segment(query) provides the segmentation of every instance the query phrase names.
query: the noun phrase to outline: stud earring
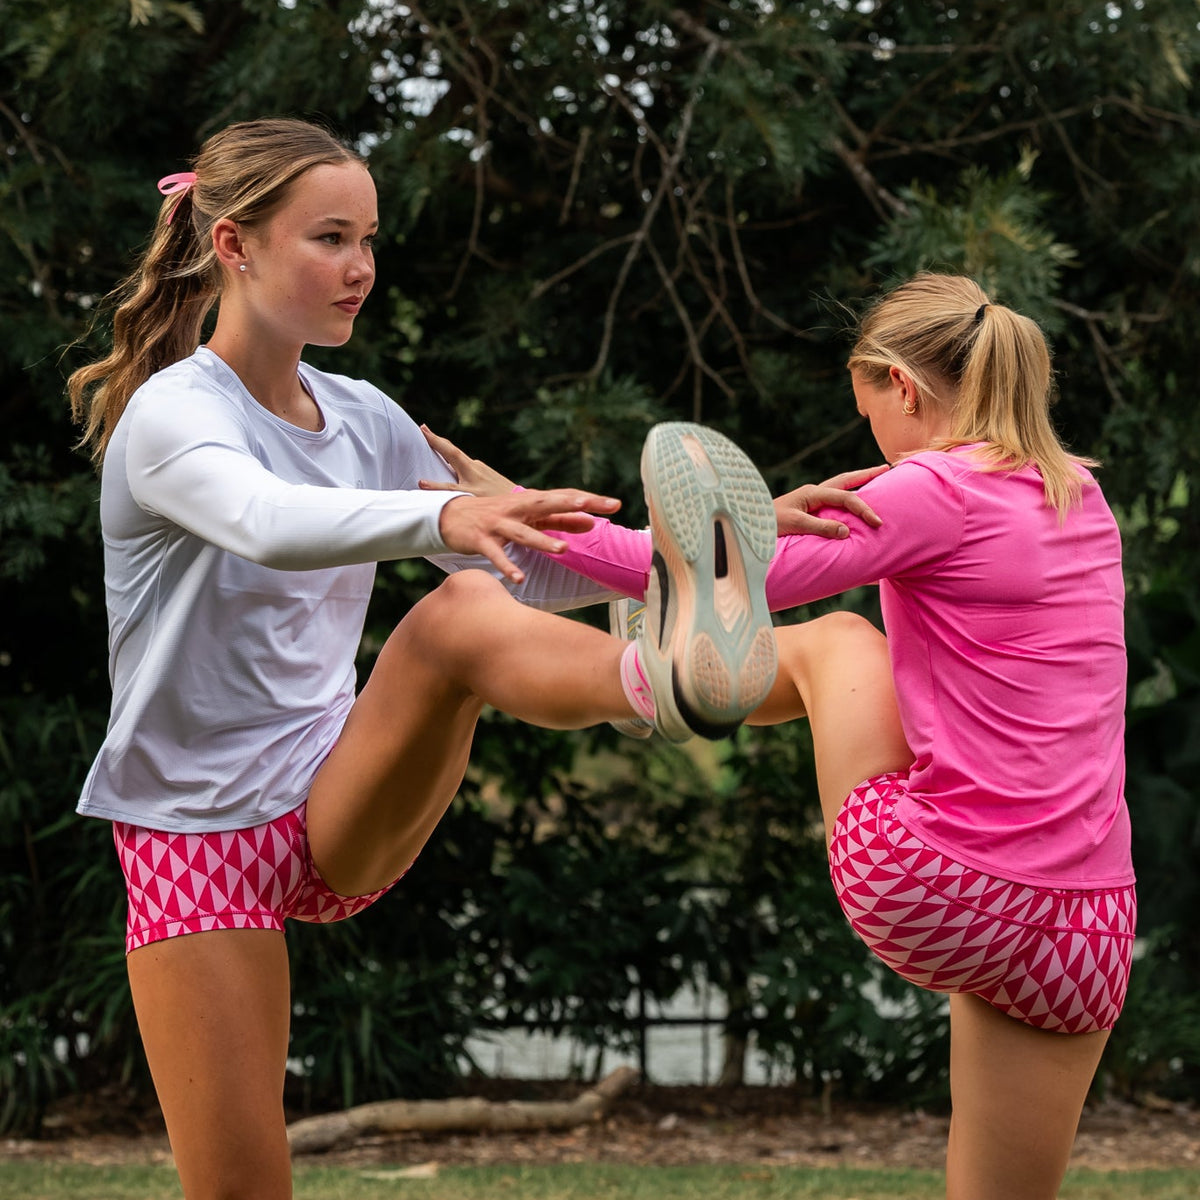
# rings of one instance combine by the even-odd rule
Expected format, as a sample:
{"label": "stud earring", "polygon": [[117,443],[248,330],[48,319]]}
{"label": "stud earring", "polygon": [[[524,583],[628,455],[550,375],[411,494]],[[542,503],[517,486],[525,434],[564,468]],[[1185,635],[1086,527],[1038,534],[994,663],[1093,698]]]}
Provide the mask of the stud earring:
{"label": "stud earring", "polygon": [[902,412],[906,415],[914,415],[917,411],[917,406],[915,402],[908,400],[906,400],[902,406]]}
{"label": "stud earring", "polygon": [[247,269],[247,264],[243,263],[244,264],[240,264],[239,269],[241,272],[245,272]]}

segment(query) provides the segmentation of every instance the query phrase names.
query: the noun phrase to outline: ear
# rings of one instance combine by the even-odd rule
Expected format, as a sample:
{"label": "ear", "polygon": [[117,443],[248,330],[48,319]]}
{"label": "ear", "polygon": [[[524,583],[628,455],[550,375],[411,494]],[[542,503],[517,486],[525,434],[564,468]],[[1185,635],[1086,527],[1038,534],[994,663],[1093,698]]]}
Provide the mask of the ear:
{"label": "ear", "polygon": [[894,365],[889,368],[889,384],[894,389],[901,404],[912,409],[918,404],[919,396],[917,387],[911,376],[899,366]]}
{"label": "ear", "polygon": [[236,272],[247,260],[241,231],[235,222],[227,218],[222,218],[215,223],[212,230],[212,239],[214,250],[219,262],[231,272]]}

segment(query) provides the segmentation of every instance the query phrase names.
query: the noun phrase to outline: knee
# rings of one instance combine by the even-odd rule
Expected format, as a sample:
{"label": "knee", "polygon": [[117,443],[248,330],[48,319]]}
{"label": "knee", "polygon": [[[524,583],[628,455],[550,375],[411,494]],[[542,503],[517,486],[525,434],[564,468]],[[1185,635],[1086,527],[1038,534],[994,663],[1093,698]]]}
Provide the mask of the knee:
{"label": "knee", "polygon": [[460,620],[469,612],[484,611],[498,604],[515,602],[499,580],[483,570],[467,569],[450,574],[412,609],[412,615],[424,621]]}
{"label": "knee", "polygon": [[829,638],[855,638],[867,640],[883,640],[883,634],[868,620],[859,614],[847,611],[834,611],[807,622],[803,627],[812,631],[814,636]]}
{"label": "knee", "polygon": [[393,637],[410,643],[418,649],[436,647],[442,652],[452,651],[461,644],[477,645],[477,639],[491,627],[497,607],[517,603],[499,580],[482,570],[468,569],[448,575],[435,589],[424,596],[409,612],[397,628]]}
{"label": "knee", "polygon": [[505,585],[496,577],[482,569],[466,569],[449,574],[429,596],[439,598],[439,603],[456,604],[495,603],[499,600],[512,600]]}
{"label": "knee", "polygon": [[831,652],[850,651],[857,653],[877,651],[886,654],[887,644],[884,636],[870,621],[856,613],[844,611],[835,611],[799,624],[780,627],[776,630],[781,662],[799,665],[815,656],[827,657]]}

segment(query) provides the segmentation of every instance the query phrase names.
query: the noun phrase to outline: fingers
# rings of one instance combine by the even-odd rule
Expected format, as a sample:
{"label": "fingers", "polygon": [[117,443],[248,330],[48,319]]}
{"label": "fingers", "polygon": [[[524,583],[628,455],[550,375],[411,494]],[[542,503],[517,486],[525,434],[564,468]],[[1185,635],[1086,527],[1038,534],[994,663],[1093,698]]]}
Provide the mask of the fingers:
{"label": "fingers", "polygon": [[453,468],[455,459],[464,460],[467,456],[452,442],[448,439],[432,432],[427,425],[421,424],[420,429],[430,447],[437,453]]}
{"label": "fingers", "polygon": [[594,524],[589,513],[604,514],[615,512],[620,506],[620,500],[574,489],[558,489],[544,492],[532,491],[513,493],[498,497],[457,496],[442,508],[439,521],[442,538],[448,549],[457,553],[481,555],[500,571],[503,577],[515,583],[523,582],[524,574],[508,556],[504,547],[514,544],[550,554],[563,553],[567,543],[544,530],[584,531]]}
{"label": "fingers", "polygon": [[435,481],[422,479],[418,481],[418,489],[422,490],[439,491],[459,491],[463,490],[457,481]]}
{"label": "fingers", "polygon": [[841,490],[851,490],[856,489],[890,469],[889,465],[885,463],[870,467],[843,472],[827,480],[820,486],[833,488]]}
{"label": "fingers", "polygon": [[805,494],[807,510],[825,507],[838,507],[856,515],[873,527],[879,527],[883,522],[866,501],[855,492],[843,490],[835,485],[828,484],[814,485]]}
{"label": "fingers", "polygon": [[430,447],[439,454],[455,477],[458,486],[441,481],[422,481],[417,485],[425,490],[457,490],[480,496],[497,496],[514,492],[515,483],[482,461],[465,453],[448,439],[432,433],[424,424],[421,429]]}
{"label": "fingers", "polygon": [[615,512],[620,508],[621,502],[615,498],[574,489],[554,489],[546,491],[526,491],[511,498],[518,502],[524,502],[529,506],[526,511],[542,519],[554,513],[575,513],[582,512],[605,515]]}
{"label": "fingers", "polygon": [[850,531],[846,525],[833,519],[819,518],[807,513],[793,512],[789,517],[786,529],[781,521],[779,533],[814,535],[836,540],[847,538]]}

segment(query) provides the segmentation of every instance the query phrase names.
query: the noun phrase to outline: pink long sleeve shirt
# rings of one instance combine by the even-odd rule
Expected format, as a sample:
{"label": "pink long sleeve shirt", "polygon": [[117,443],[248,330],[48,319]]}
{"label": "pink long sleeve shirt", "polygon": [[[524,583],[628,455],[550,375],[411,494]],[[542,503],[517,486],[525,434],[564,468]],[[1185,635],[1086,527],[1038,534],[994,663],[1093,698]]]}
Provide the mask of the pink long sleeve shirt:
{"label": "pink long sleeve shirt", "polygon": [[[1123,886],[1133,882],[1128,815],[1124,799],[1124,717],[1126,674],[1120,535],[1100,489],[1086,470],[1082,506],[1070,509],[1064,524],[1044,500],[1041,476],[1032,468],[1010,473],[979,470],[967,448],[913,455],[860,491],[884,522],[879,530],[839,511],[851,534],[843,540],[794,535],[781,538],[767,580],[768,602],[776,612],[869,583],[878,583],[904,732],[914,755],[906,793],[896,809],[900,821],[927,844],[976,869],[1015,882],[1078,889]],[[590,532],[570,537],[564,564],[608,587],[637,597],[644,594],[651,553],[649,535],[598,521]]]}

